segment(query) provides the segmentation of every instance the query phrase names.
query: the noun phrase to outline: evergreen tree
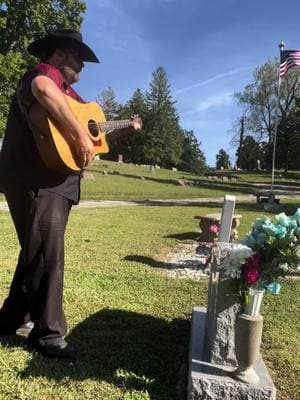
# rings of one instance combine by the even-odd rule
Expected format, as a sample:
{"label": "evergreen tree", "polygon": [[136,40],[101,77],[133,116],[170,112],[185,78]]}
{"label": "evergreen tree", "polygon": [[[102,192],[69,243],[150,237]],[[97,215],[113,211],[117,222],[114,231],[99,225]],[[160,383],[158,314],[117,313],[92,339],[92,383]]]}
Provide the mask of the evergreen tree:
{"label": "evergreen tree", "polygon": [[178,118],[170,92],[170,87],[165,70],[160,66],[153,74],[149,90],[146,97],[148,112],[145,124],[144,131],[143,156],[146,161],[152,164],[158,164],[164,167],[170,167],[179,164],[182,151],[182,145],[184,137],[179,125]]}
{"label": "evergreen tree", "polygon": [[[115,140],[111,140],[109,144],[110,150],[109,154],[105,158],[113,160],[117,160],[118,154],[122,154],[124,161],[128,162],[139,163],[143,163],[144,161],[142,157],[143,135],[143,128],[141,131],[126,135]],[[144,121],[147,115],[147,109],[144,95],[140,89],[137,89],[133,94],[131,99],[123,106],[120,105],[117,119],[127,119],[133,116],[137,115]]]}
{"label": "evergreen tree", "polygon": [[97,102],[101,107],[105,115],[107,121],[108,120],[113,120],[117,119],[119,114],[120,108],[121,107],[117,100],[116,95],[114,91],[111,87],[108,87],[108,88],[102,91],[101,94],[97,96]]}
{"label": "evergreen tree", "polygon": [[36,61],[35,58],[29,55],[26,50],[28,44],[35,39],[43,35],[47,31],[61,27],[66,27],[79,29],[82,22],[82,18],[81,14],[85,12],[86,7],[84,2],[79,0],[19,0],[15,1],[9,0],[0,1],[0,35],[1,39],[0,44],[0,136],[3,135],[10,102],[17,83],[22,74]]}
{"label": "evergreen tree", "polygon": [[228,169],[231,167],[230,162],[230,158],[228,154],[224,149],[220,149],[218,154],[216,156],[216,168],[219,169]]}
{"label": "evergreen tree", "polygon": [[[299,125],[300,110],[297,105],[293,110],[288,117],[282,119],[279,124],[278,129],[277,135],[276,152],[275,160],[276,168],[283,168],[286,172],[290,169],[299,170],[300,168],[300,159],[299,155],[300,151],[300,123]],[[272,148],[273,151],[273,145]]]}
{"label": "evergreen tree", "polygon": [[197,174],[203,173],[207,167],[205,158],[204,154],[200,149],[200,143],[195,136],[193,131],[187,131],[183,131],[184,138],[183,145],[183,149],[179,166],[181,170]]}
{"label": "evergreen tree", "polygon": [[242,169],[251,170],[256,170],[258,167],[258,160],[262,162],[263,158],[264,158],[260,144],[257,142],[255,140],[252,136],[248,135],[243,139],[242,146],[242,150],[240,154],[240,166]]}

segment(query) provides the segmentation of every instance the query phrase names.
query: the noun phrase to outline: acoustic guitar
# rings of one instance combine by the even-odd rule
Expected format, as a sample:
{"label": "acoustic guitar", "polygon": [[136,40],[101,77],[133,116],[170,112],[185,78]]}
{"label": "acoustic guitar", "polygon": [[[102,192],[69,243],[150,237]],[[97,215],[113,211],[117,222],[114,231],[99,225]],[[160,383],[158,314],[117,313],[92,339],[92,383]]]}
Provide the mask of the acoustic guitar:
{"label": "acoustic guitar", "polygon": [[[69,173],[73,171],[79,171],[82,169],[77,159],[74,147],[75,138],[68,132],[63,130],[55,120],[37,103],[31,107],[29,116],[30,122],[34,135],[35,142],[41,157],[48,168],[63,173]],[[94,155],[108,153],[109,149],[106,139],[106,133],[112,130],[126,128],[132,126],[132,119],[113,121],[107,121],[101,108],[98,103],[94,102],[86,103],[80,103],[73,99],[69,96],[65,96],[68,103],[72,111],[81,124],[85,127],[88,134],[94,145]]]}

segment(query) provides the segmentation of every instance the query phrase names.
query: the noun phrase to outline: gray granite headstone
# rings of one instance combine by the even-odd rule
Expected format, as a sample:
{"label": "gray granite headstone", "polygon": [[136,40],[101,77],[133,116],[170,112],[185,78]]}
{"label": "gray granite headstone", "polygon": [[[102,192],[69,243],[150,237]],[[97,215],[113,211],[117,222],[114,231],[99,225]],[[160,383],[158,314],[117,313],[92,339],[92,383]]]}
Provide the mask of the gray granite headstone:
{"label": "gray granite headstone", "polygon": [[[230,293],[232,290],[232,280],[225,277],[220,264],[222,261],[220,246],[216,246],[212,248],[212,258],[211,269],[208,293],[208,301],[206,319],[206,325],[204,343],[204,359],[211,363],[222,365],[237,366],[234,341],[235,335],[235,323],[236,315],[240,310],[240,305],[236,296]],[[227,248],[230,249],[229,243]]]}
{"label": "gray granite headstone", "polygon": [[261,356],[256,362],[255,369],[259,377],[259,385],[247,384],[234,379],[233,373],[237,365],[235,350],[235,326],[236,316],[241,308],[236,296],[230,294],[231,290],[232,279],[225,277],[221,265],[233,244],[229,243],[232,223],[232,217],[234,213],[235,200],[234,196],[225,196],[222,215],[219,239],[224,241],[212,247],[210,280],[208,291],[208,302],[207,309],[195,307],[193,312],[190,347],[188,391],[188,400],[276,400],[276,390]]}

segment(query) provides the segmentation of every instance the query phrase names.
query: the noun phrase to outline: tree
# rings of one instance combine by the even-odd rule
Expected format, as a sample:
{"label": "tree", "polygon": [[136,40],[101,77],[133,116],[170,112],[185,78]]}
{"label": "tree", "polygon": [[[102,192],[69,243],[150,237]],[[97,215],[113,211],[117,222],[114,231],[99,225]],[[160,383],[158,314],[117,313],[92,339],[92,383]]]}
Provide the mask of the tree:
{"label": "tree", "polygon": [[17,83],[19,79],[26,69],[35,62],[35,58],[29,55],[26,51],[27,46],[30,42],[39,37],[49,30],[64,27],[79,29],[82,22],[82,18],[81,14],[85,12],[86,7],[84,2],[79,0],[6,0],[0,2],[0,98],[0,136],[2,136],[8,113],[9,105]]}
{"label": "tree", "polygon": [[248,135],[243,139],[242,146],[242,148],[240,153],[239,164],[240,168],[248,170],[256,170],[258,167],[258,160],[262,163],[264,162],[263,157],[262,149],[259,143],[255,141],[255,140],[252,136]]}
{"label": "tree", "polygon": [[182,145],[184,137],[180,128],[176,111],[170,92],[170,87],[165,70],[160,66],[152,75],[149,91],[146,95],[146,100],[148,112],[144,130],[145,131],[143,147],[143,155],[144,159],[153,164],[158,164],[164,167],[169,167],[177,165],[180,161],[180,157],[182,152]]}
{"label": "tree", "polygon": [[293,110],[289,115],[289,116],[281,120],[278,127],[277,137],[276,154],[276,164],[277,168],[283,168],[286,172],[290,169],[299,170],[300,168],[300,159],[299,155],[300,151],[300,105],[296,101],[296,106]]}
{"label": "tree", "polygon": [[[269,61],[254,71],[253,78],[253,82],[245,87],[243,92],[237,93],[235,95],[239,103],[244,107],[245,123],[245,130],[252,134],[259,141],[267,141],[269,144],[273,142],[276,118],[276,111],[278,100],[277,96],[278,92],[278,62],[276,61]],[[279,121],[283,118],[287,117],[295,105],[295,101],[300,92],[300,86],[298,82],[298,71],[290,72],[282,81],[280,93],[279,113],[278,117]]]}
{"label": "tree", "polygon": [[43,32],[62,27],[67,27],[79,29],[82,22],[82,18],[81,14],[85,12],[86,8],[85,3],[79,0],[5,0],[0,2],[0,34],[1,38],[0,49],[0,53],[5,55],[10,52],[18,52],[24,55],[26,52],[26,48],[30,41],[45,33]]}
{"label": "tree", "polygon": [[200,149],[200,143],[197,139],[192,130],[188,131],[184,130],[183,132],[184,138],[183,145],[183,149],[180,162],[178,166],[181,170],[197,174],[202,174],[207,167],[206,160],[204,154]]}
{"label": "tree", "polygon": [[117,119],[121,107],[116,98],[116,95],[114,91],[111,87],[108,87],[108,88],[102,91],[100,95],[97,96],[97,100],[96,100],[101,107],[104,113],[107,120],[113,120]]}
{"label": "tree", "polygon": [[[244,110],[245,131],[249,135],[253,135],[257,142],[264,145],[265,155],[264,161],[267,167],[271,168],[276,119],[276,112],[278,101],[278,60],[269,61],[254,71],[253,82],[245,87],[244,91],[240,93],[236,93],[236,97],[239,103],[243,106]],[[291,163],[289,160],[293,151],[295,142],[291,139],[288,126],[294,125],[292,121],[295,108],[296,101],[300,94],[300,86],[298,78],[299,74],[299,70],[289,71],[289,73],[282,80],[280,88],[280,98],[278,110],[278,135],[280,143],[280,148],[276,145],[276,154],[275,158],[277,167],[284,164],[287,166]],[[235,134],[232,141],[233,144],[237,145],[238,137],[237,129],[235,129]]]}
{"label": "tree", "polygon": [[[127,135],[125,135],[109,142],[110,151],[108,155],[102,157],[107,159],[116,160],[119,154],[123,154],[123,158],[126,162],[141,163],[145,162],[142,157],[143,138],[144,138],[143,129],[141,131]],[[147,112],[145,97],[141,90],[137,89],[133,94],[132,97],[124,106],[119,104],[119,109],[117,119],[127,119],[135,115],[139,115],[143,122],[146,120]]]}
{"label": "tree", "polygon": [[218,154],[216,156],[216,168],[219,169],[228,169],[231,167],[230,163],[230,159],[229,155],[224,149],[220,149]]}

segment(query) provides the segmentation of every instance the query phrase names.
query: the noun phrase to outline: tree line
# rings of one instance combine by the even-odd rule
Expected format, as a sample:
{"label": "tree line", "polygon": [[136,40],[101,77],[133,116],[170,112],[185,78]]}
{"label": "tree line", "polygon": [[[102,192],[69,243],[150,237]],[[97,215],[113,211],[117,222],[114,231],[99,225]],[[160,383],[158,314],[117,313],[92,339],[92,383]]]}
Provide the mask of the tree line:
{"label": "tree line", "polygon": [[253,81],[245,87],[243,91],[235,94],[236,99],[243,109],[243,115],[235,124],[235,133],[231,142],[237,147],[236,157],[237,157],[236,163],[238,168],[251,170],[258,169],[271,169],[276,126],[276,122],[278,123],[277,127],[275,161],[275,168],[287,170],[300,170],[300,96],[299,69],[292,70],[281,80],[280,89],[280,97],[278,103],[278,73],[279,61],[276,59],[268,61],[254,71],[253,77]]}
{"label": "tree line", "polygon": [[175,106],[175,102],[172,98],[169,84],[166,72],[163,67],[158,67],[153,73],[149,86],[149,90],[145,94],[139,89],[135,90],[130,100],[125,104],[118,103],[115,93],[111,87],[101,92],[97,99],[103,110],[107,119],[111,120],[118,119],[125,119],[137,114],[142,118],[143,123],[143,127],[140,133],[125,136],[117,139],[109,143],[110,150],[109,154],[100,157],[112,160],[118,160],[118,154],[123,154],[123,159],[127,162],[156,165],[166,168],[176,167],[181,170],[200,174],[207,168],[204,154],[200,149],[200,144],[193,131],[184,130],[179,123],[179,118]]}

